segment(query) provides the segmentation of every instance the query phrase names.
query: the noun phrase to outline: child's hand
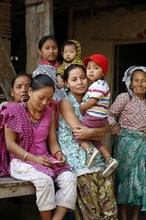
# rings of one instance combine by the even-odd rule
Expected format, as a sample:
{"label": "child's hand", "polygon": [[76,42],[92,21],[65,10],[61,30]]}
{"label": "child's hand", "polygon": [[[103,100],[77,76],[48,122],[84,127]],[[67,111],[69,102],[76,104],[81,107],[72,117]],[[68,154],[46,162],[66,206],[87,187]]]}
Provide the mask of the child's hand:
{"label": "child's hand", "polygon": [[57,81],[58,86],[60,89],[64,87],[65,85],[61,76],[59,75],[58,74]]}

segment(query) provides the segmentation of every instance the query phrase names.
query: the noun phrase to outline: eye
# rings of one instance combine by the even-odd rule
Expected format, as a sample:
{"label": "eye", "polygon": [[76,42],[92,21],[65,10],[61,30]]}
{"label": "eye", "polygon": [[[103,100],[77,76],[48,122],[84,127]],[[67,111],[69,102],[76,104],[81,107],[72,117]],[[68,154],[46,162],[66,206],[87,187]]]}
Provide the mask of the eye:
{"label": "eye", "polygon": [[37,97],[41,100],[43,100],[43,97],[39,97],[39,96]]}

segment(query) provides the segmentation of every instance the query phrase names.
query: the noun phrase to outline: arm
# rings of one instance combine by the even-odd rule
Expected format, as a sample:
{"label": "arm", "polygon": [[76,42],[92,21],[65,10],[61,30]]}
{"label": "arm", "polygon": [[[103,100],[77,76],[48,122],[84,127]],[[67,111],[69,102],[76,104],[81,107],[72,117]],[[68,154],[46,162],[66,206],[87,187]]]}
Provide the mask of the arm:
{"label": "arm", "polygon": [[52,162],[49,160],[51,159],[45,156],[37,156],[32,154],[28,152],[19,145],[17,143],[17,133],[6,127],[5,128],[5,138],[6,144],[8,151],[14,154],[16,158],[18,158],[22,160],[26,160],[30,161],[46,166],[52,166]]}
{"label": "arm", "polygon": [[88,109],[89,109],[94,106],[95,106],[96,102],[97,104],[97,99],[95,98],[91,98],[83,104],[80,105],[80,110],[82,114],[83,111],[83,113]]}
{"label": "arm", "polygon": [[[56,128],[55,115],[54,111],[52,111],[52,120],[49,132],[48,143],[49,149],[52,155],[56,155],[54,156],[57,160],[61,161],[62,166],[66,161],[65,157],[62,152],[57,140]],[[57,154],[55,153],[58,152]]]}
{"label": "arm", "polygon": [[118,117],[124,109],[129,100],[129,95],[126,93],[120,93],[122,94],[118,95],[114,102],[110,107],[108,113],[108,120],[111,127],[112,133],[113,135],[118,136],[120,135],[120,129],[121,129],[119,124],[118,123]]}
{"label": "arm", "polygon": [[74,134],[77,138],[83,139],[102,140],[109,130],[109,125],[106,126],[101,128],[89,128],[82,126],[80,121],[75,113],[74,109],[70,102],[68,100],[62,99],[59,103],[59,110],[60,114],[61,114],[68,125],[72,130]]}

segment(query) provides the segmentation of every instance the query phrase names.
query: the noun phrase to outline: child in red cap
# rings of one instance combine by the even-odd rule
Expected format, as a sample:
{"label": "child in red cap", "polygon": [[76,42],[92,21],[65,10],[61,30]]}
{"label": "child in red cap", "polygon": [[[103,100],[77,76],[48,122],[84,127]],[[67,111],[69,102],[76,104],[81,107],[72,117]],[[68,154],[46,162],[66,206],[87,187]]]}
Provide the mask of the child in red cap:
{"label": "child in red cap", "polygon": [[[80,106],[80,110],[83,115],[84,115],[83,118],[82,122],[84,126],[89,127],[100,127],[104,126],[108,123],[107,120],[107,116],[109,103],[110,93],[109,87],[107,83],[104,79],[104,77],[106,74],[108,70],[108,59],[104,56],[100,54],[94,54],[84,59],[84,64],[86,68],[87,77],[91,82],[90,86],[89,86],[88,90],[83,99],[83,103]],[[105,160],[106,164],[106,167],[102,174],[105,177],[109,176],[114,170],[118,165],[118,161],[116,159],[112,158],[106,147],[99,141],[92,141],[96,148],[91,147],[89,143],[89,142],[84,141],[77,139],[77,141],[80,145],[81,147],[87,151],[87,167],[91,167],[94,161],[94,160],[99,153],[100,152],[103,156]]]}

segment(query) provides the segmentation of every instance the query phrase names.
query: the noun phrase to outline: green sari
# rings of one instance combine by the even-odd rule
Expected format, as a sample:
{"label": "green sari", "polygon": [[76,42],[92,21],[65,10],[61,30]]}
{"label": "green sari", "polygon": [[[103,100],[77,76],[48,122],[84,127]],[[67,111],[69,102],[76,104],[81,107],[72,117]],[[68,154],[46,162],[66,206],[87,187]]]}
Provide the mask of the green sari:
{"label": "green sari", "polygon": [[142,211],[146,211],[146,133],[134,131],[126,130],[122,130],[121,135],[116,139],[115,144],[116,158],[119,162],[119,166],[118,166],[116,174],[117,180],[117,203],[120,204],[127,204],[140,206],[142,207]]}

